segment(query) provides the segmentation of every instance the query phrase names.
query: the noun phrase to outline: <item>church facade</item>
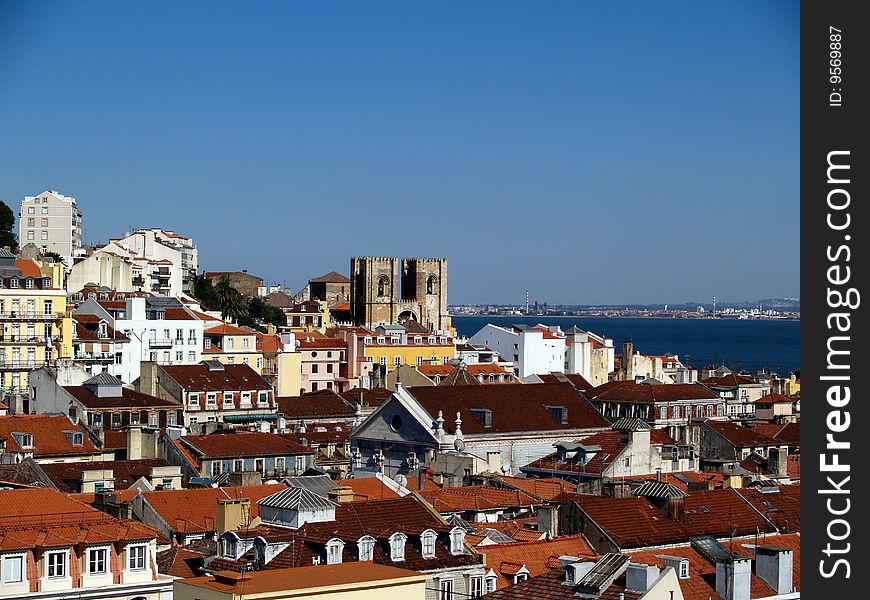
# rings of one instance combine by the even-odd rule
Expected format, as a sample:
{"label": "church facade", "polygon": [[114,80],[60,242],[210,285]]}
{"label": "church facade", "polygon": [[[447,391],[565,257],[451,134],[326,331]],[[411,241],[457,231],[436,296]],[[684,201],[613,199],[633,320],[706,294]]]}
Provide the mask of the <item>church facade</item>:
{"label": "church facade", "polygon": [[351,258],[350,273],[350,301],[353,318],[356,324],[371,329],[380,325],[395,324],[407,325],[417,323],[431,332],[446,331],[452,326],[447,307],[447,258],[408,258],[363,256]]}

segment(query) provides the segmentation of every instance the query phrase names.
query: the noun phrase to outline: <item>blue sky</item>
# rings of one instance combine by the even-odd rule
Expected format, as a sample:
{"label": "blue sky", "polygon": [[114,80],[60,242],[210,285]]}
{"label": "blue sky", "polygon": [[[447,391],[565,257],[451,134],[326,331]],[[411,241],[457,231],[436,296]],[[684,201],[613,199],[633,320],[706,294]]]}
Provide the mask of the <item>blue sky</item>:
{"label": "blue sky", "polygon": [[533,300],[552,303],[667,302],[799,295],[799,10],[797,2],[211,2],[0,2],[0,198],[16,210],[22,197],[51,188],[76,197],[84,214],[85,242],[101,242],[132,227],[163,226],[195,237],[202,267],[213,271],[244,268],[297,290],[309,278],[334,269],[347,273],[350,255],[445,256],[450,260],[450,302],[520,302],[527,288]]}

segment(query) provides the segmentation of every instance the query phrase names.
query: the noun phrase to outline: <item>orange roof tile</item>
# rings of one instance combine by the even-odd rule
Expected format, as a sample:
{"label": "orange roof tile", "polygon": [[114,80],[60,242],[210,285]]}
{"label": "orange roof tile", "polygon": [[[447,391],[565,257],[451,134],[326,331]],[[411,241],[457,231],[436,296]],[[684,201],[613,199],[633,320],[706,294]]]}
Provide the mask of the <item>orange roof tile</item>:
{"label": "orange roof tile", "polygon": [[552,563],[550,559],[555,558],[558,567],[558,557],[566,555],[580,557],[593,556],[597,554],[580,535],[559,537],[549,540],[490,545],[477,548],[485,557],[485,561],[488,568],[493,568],[499,576],[497,583],[497,590],[513,584],[513,576],[523,565],[529,572],[531,578],[550,571]]}

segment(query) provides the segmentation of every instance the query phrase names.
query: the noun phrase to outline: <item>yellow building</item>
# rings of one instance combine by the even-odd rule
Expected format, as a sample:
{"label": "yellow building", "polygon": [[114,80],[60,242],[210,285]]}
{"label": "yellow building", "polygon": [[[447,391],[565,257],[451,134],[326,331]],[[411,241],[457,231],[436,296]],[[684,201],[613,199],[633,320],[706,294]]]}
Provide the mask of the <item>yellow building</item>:
{"label": "yellow building", "polygon": [[265,334],[257,332],[257,349],[262,353],[264,361],[264,367],[261,374],[272,386],[276,395],[280,397],[297,395],[302,385],[302,355],[296,350],[294,334],[281,334],[286,337],[282,342],[282,336],[271,333]]}
{"label": "yellow building", "polygon": [[379,327],[369,335],[363,336],[364,354],[368,362],[387,368],[382,370],[387,372],[402,364],[417,365],[426,363],[430,364],[434,363],[443,364],[455,358],[456,354],[455,346],[452,338],[448,336],[429,333],[418,333],[408,332],[404,327],[396,325],[385,325]]}
{"label": "yellow building", "polygon": [[331,326],[331,322],[330,311],[325,301],[309,300],[300,303],[288,308],[283,309],[286,317],[286,330],[293,332],[307,332],[316,331],[325,335],[327,327]]}
{"label": "yellow building", "polygon": [[4,393],[23,394],[27,392],[28,374],[35,369],[51,364],[59,358],[72,357],[72,320],[67,308],[66,293],[62,286],[49,275],[45,275],[34,260],[16,260],[13,254],[0,249],[0,355],[0,380]]}
{"label": "yellow building", "polygon": [[259,374],[263,374],[264,364],[263,353],[258,349],[257,338],[257,332],[224,323],[204,330],[204,337],[203,360],[217,359],[224,364],[247,364]]}
{"label": "yellow building", "polygon": [[177,579],[174,583],[173,596],[174,600],[241,600],[243,593],[245,599],[280,600],[294,598],[316,598],[320,600],[424,600],[426,593],[426,582],[431,577],[427,574],[365,561],[343,563],[240,573],[227,571],[220,571],[211,576]]}

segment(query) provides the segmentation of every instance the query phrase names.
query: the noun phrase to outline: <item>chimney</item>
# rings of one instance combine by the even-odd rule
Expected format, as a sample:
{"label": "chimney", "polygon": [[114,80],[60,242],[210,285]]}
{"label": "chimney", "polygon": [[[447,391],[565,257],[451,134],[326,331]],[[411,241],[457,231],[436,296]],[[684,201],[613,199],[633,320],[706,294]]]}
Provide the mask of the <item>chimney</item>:
{"label": "chimney", "polygon": [[550,537],[557,537],[559,534],[559,520],[558,507],[554,505],[540,505],[537,511],[537,528],[539,532],[545,532]]}
{"label": "chimney", "polygon": [[656,470],[656,481],[661,481],[662,477],[662,468],[660,467],[659,466]]}
{"label": "chimney", "polygon": [[716,562],[715,590],[718,595],[725,600],[750,600],[751,568],[751,559],[744,557],[732,557],[732,558]]}
{"label": "chimney", "polygon": [[354,493],[352,488],[339,486],[328,491],[328,499],[337,504],[352,502],[354,499]]}
{"label": "chimney", "polygon": [[156,362],[150,361],[140,361],[140,375],[139,392],[156,397],[159,396],[158,391],[158,383],[157,366]]}
{"label": "chimney", "polygon": [[228,531],[234,531],[250,525],[251,506],[251,502],[249,498],[234,499],[227,498],[217,500],[217,514],[216,533],[219,536]]}
{"label": "chimney", "polygon": [[132,297],[127,299],[126,304],[126,318],[129,320],[146,320],[146,305],[144,297]]}
{"label": "chimney", "polygon": [[153,459],[158,457],[157,448],[157,433],[150,431],[143,431],[141,427],[137,426],[130,426],[127,431],[127,460]]}
{"label": "chimney", "polygon": [[424,491],[426,478],[425,475],[425,469],[418,469],[418,491]]}
{"label": "chimney", "polygon": [[678,497],[669,497],[667,500],[667,517],[677,520],[681,519],[684,515],[684,497],[680,496]]}
{"label": "chimney", "polygon": [[770,546],[760,546],[755,548],[756,558],[756,574],[778,594],[790,594],[793,590],[793,550],[789,548]]}
{"label": "chimney", "polygon": [[788,459],[787,450],[783,448],[770,448],[768,452],[768,470],[778,477],[787,477],[788,475],[787,467]]}
{"label": "chimney", "polygon": [[625,590],[644,593],[650,590],[650,589],[660,576],[660,571],[658,567],[654,565],[639,564],[631,563],[627,566]]}

